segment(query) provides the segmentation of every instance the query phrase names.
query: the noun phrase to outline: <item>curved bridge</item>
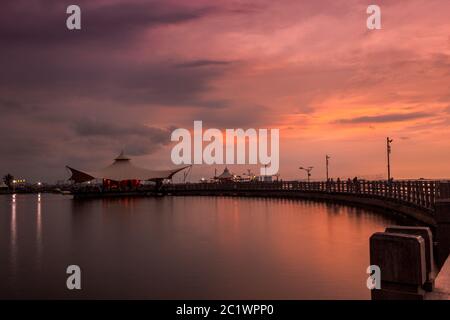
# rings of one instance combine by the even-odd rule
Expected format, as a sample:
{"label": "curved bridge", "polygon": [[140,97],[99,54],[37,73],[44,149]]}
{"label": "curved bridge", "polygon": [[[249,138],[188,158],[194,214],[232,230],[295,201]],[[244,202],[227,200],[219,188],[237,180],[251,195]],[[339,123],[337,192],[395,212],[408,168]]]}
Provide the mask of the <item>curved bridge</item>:
{"label": "curved bridge", "polygon": [[298,198],[327,201],[338,201],[384,209],[413,219],[425,225],[435,227],[436,203],[440,199],[450,199],[450,182],[425,180],[408,180],[406,181],[356,181],[307,182],[291,181],[230,183],[215,183],[171,184],[162,186],[165,192],[175,195],[204,195],[215,196],[220,195]]}

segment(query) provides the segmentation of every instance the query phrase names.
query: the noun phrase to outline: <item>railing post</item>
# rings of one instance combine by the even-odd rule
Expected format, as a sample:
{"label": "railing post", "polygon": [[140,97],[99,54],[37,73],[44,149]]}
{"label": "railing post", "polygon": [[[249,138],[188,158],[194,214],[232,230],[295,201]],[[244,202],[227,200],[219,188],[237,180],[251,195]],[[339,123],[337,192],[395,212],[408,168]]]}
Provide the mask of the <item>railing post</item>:
{"label": "railing post", "polygon": [[392,182],[393,192],[393,197],[394,199],[398,199],[398,182],[396,181],[394,182]]}
{"label": "railing post", "polygon": [[383,184],[384,192],[383,196],[384,194],[384,197],[388,198],[389,196],[389,181],[384,181]]}
{"label": "railing post", "polygon": [[425,257],[426,275],[426,279],[425,283],[423,287],[426,291],[430,292],[434,289],[435,276],[436,276],[434,268],[433,238],[432,233],[429,227],[422,227],[400,226],[393,226],[385,228],[385,232],[388,233],[411,234],[412,235],[420,236],[424,239],[425,243]]}
{"label": "railing post", "polygon": [[430,207],[432,207],[435,202],[436,186],[437,183],[434,181],[431,186],[430,195]]}
{"label": "railing post", "polygon": [[370,237],[370,264],[379,266],[381,274],[381,288],[371,290],[372,300],[413,299],[423,300],[425,291],[422,287],[425,284],[427,272],[426,265],[425,241],[421,236],[386,232],[377,232]]}
{"label": "railing post", "polygon": [[426,207],[429,208],[431,203],[431,182],[427,182],[426,187]]}
{"label": "railing post", "polygon": [[416,180],[415,187],[415,196],[416,194],[415,203],[419,205],[420,205],[420,182],[417,182]]}
{"label": "railing post", "polygon": [[402,181],[400,183],[400,199],[403,201],[407,200],[406,199],[405,182],[403,181]]}
{"label": "railing post", "polygon": [[397,189],[398,183],[396,180],[394,183],[394,181],[391,183],[392,187],[392,197],[395,199],[397,199]]}
{"label": "railing post", "polygon": [[436,227],[437,249],[437,260],[440,268],[450,253],[450,182],[446,182],[439,182],[438,191],[439,196],[436,195],[435,210]]}
{"label": "railing post", "polygon": [[408,181],[407,184],[407,201],[410,202],[411,200],[411,181]]}
{"label": "railing post", "polygon": [[421,205],[422,207],[426,207],[426,182],[424,181],[422,181],[421,186]]}

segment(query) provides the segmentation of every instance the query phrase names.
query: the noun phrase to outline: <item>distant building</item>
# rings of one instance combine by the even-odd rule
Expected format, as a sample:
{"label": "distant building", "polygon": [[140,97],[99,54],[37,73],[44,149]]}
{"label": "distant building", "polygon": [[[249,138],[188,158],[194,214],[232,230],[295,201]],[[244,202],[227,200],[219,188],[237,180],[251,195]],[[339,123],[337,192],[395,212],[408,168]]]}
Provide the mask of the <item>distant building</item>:
{"label": "distant building", "polygon": [[229,171],[229,170],[226,166],[223,172],[223,173],[216,177],[215,178],[216,180],[223,181],[232,181],[234,177]]}
{"label": "distant building", "polygon": [[0,190],[4,190],[8,189],[8,187],[3,181],[1,182],[0,183]]}

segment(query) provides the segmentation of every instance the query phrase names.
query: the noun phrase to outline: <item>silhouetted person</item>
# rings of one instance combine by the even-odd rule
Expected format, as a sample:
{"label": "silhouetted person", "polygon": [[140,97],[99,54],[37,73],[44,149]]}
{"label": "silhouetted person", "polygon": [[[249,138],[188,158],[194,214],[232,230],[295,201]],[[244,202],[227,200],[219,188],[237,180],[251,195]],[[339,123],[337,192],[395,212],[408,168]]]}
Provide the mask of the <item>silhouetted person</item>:
{"label": "silhouetted person", "polygon": [[359,182],[357,177],[355,176],[353,180],[354,188],[355,190],[353,191],[359,192]]}

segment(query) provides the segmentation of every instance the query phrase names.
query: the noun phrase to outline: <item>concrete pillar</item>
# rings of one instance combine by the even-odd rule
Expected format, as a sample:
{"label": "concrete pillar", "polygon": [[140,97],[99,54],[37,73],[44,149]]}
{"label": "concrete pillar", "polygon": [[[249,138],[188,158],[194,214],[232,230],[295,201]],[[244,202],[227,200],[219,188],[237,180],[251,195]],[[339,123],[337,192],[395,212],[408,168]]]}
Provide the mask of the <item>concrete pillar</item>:
{"label": "concrete pillar", "polygon": [[378,232],[371,236],[370,241],[370,264],[379,266],[381,273],[381,289],[374,289],[371,291],[373,300],[423,300],[425,293],[423,286],[426,281],[426,276],[427,272],[426,267],[425,240],[420,236],[396,233]]}
{"label": "concrete pillar", "polygon": [[425,243],[426,274],[426,281],[424,285],[424,289],[430,293],[433,289],[436,276],[434,256],[433,247],[434,246],[432,233],[429,227],[421,227],[399,226],[391,226],[387,228],[386,227],[385,232],[390,233],[395,233],[408,234],[420,236],[424,239]]}
{"label": "concrete pillar", "polygon": [[436,234],[437,246],[437,260],[439,269],[443,265],[450,253],[450,199],[437,199],[435,205]]}

